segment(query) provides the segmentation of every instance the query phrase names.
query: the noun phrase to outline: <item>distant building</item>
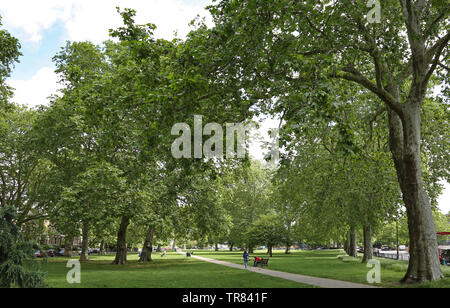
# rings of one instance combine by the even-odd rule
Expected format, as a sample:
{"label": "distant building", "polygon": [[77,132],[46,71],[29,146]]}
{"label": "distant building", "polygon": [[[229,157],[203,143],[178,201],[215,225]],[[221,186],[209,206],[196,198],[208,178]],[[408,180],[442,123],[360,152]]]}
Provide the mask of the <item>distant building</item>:
{"label": "distant building", "polygon": [[[44,221],[44,225],[46,230],[45,232],[46,232],[45,244],[51,246],[65,247],[65,235],[60,234],[50,223],[49,221]],[[82,242],[81,238],[74,238],[73,241],[73,247],[81,247],[82,243]]]}

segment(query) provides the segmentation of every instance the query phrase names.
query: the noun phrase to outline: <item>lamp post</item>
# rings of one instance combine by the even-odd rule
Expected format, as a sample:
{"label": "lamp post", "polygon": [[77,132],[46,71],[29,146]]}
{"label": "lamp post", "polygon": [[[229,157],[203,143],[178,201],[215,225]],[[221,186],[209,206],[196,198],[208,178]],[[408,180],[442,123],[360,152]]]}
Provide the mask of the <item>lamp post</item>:
{"label": "lamp post", "polygon": [[396,234],[397,250],[397,260],[399,260],[399,237],[398,222],[398,216],[397,214],[396,227]]}

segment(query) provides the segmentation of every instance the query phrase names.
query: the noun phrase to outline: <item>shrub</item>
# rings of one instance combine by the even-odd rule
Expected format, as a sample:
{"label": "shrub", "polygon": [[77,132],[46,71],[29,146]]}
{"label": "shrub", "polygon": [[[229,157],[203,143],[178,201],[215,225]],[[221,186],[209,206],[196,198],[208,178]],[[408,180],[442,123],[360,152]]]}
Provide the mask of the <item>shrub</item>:
{"label": "shrub", "polygon": [[0,288],[7,288],[15,287],[28,288],[44,287],[44,274],[35,268],[34,264],[29,261],[33,259],[35,245],[31,242],[25,242],[21,234],[18,226],[14,224],[16,213],[13,207],[8,206],[0,209]]}

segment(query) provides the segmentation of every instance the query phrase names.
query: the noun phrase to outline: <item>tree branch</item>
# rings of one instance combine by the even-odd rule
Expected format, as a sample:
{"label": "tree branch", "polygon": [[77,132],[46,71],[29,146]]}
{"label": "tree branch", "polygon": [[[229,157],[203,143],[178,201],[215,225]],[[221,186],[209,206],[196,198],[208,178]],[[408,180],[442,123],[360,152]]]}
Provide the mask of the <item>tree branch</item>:
{"label": "tree branch", "polygon": [[448,71],[450,71],[450,67],[449,67],[445,65],[440,62],[439,61],[438,65],[443,68],[447,70]]}
{"label": "tree branch", "polygon": [[442,51],[448,43],[450,39],[450,30],[446,35],[441,38],[431,47],[426,51],[426,58],[427,64],[430,64],[433,60],[434,59],[436,54],[439,54],[439,57],[442,52]]}
{"label": "tree branch", "polygon": [[361,85],[375,94],[393,110],[397,113],[400,118],[403,118],[403,111],[402,106],[390,93],[383,89],[378,88],[376,85],[369,80],[353,67],[348,67],[343,69],[342,68],[343,74],[331,74],[330,77],[337,78],[345,79],[346,80],[355,82]]}
{"label": "tree branch", "polygon": [[[439,63],[441,54],[445,47],[446,47],[447,43],[445,43],[440,45],[434,56],[434,59],[431,65],[431,66],[425,76],[423,81],[422,82],[422,88],[425,89],[430,79],[436,68]],[[448,33],[447,36],[447,42],[449,41],[450,36]]]}
{"label": "tree branch", "polygon": [[441,14],[436,17],[429,25],[425,31],[424,34],[424,38],[425,40],[428,39],[432,32],[434,27],[445,17],[447,17],[449,13],[449,10],[444,10]]}

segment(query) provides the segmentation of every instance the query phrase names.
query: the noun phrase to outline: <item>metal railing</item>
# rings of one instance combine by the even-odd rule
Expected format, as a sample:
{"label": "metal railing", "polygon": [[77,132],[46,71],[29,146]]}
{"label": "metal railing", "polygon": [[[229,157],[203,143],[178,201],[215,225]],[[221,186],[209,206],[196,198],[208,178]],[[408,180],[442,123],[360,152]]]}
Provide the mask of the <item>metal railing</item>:
{"label": "metal railing", "polygon": [[410,256],[406,253],[399,253],[397,259],[397,254],[395,251],[394,253],[390,252],[385,252],[381,251],[373,254],[379,257],[391,259],[396,260],[409,261]]}

